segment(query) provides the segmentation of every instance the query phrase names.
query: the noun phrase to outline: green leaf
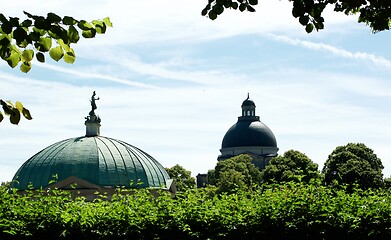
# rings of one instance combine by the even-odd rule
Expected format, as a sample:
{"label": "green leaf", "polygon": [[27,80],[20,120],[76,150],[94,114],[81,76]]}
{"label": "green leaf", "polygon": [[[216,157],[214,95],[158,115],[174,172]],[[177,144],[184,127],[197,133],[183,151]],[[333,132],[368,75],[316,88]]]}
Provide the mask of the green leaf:
{"label": "green leaf", "polygon": [[221,5],[219,4],[217,4],[213,6],[213,11],[218,15],[222,14],[224,10],[224,7]]}
{"label": "green leaf", "polygon": [[84,20],[82,20],[76,25],[82,30],[89,30],[93,28],[91,24]]}
{"label": "green leaf", "polygon": [[42,52],[46,52],[50,50],[52,46],[52,39],[49,37],[43,37],[39,39],[40,46],[37,49]]}
{"label": "green leaf", "polygon": [[203,15],[201,16],[206,16],[207,12],[208,14],[208,9],[206,8],[204,8],[201,13]]}
{"label": "green leaf", "polygon": [[22,103],[18,101],[16,101],[15,104],[15,108],[17,108],[21,113],[23,111],[23,107],[24,108]]}
{"label": "green leaf", "polygon": [[58,47],[52,48],[49,52],[49,54],[52,59],[56,61],[59,61],[63,56],[64,55],[63,50],[61,46],[56,46]]}
{"label": "green leaf", "polygon": [[208,16],[209,14],[209,18],[212,20],[215,20],[217,17],[216,11],[215,13],[213,10],[210,10]]}
{"label": "green leaf", "polygon": [[15,17],[9,17],[9,21],[12,26],[15,27],[19,27],[19,18]]}
{"label": "green leaf", "polygon": [[75,27],[74,26],[70,26],[67,32],[69,39],[71,43],[76,43],[78,42],[80,38],[79,33]]}
{"label": "green leaf", "polygon": [[37,60],[42,63],[46,62],[45,61],[45,57],[43,53],[41,52],[37,52],[36,55]]}
{"label": "green leaf", "polygon": [[113,27],[112,22],[111,22],[109,17],[107,17],[103,19],[102,22],[105,23],[106,26],[109,27]]}
{"label": "green leaf", "polygon": [[31,14],[25,11],[22,12],[26,15],[28,16],[26,17],[33,18],[35,17]]}
{"label": "green leaf", "polygon": [[68,25],[74,25],[78,22],[72,17],[68,16],[64,16],[63,21],[62,19],[63,24]]}
{"label": "green leaf", "polygon": [[29,34],[30,39],[33,41],[39,41],[40,36],[41,36],[39,32],[33,31],[32,30]]}
{"label": "green leaf", "polygon": [[20,121],[20,111],[19,113],[18,109],[14,108],[12,110],[12,114],[10,116],[10,122],[13,124],[17,125]]}
{"label": "green leaf", "polygon": [[18,64],[20,61],[20,53],[16,52],[12,52],[10,56],[9,58],[8,56],[7,62],[10,67],[15,68]]}
{"label": "green leaf", "polygon": [[19,27],[13,31],[13,35],[14,39],[18,42],[22,42],[23,41],[27,38],[27,34],[26,30],[21,27]]}
{"label": "green leaf", "polygon": [[317,30],[325,28],[324,27],[324,26],[323,22],[314,22],[314,24]]}
{"label": "green leaf", "polygon": [[95,20],[91,22],[94,24],[94,25],[97,33],[100,34],[104,34],[106,31],[106,26],[103,22]]}
{"label": "green leaf", "polygon": [[239,5],[239,10],[242,12],[246,10],[246,4],[242,3]]}
{"label": "green leaf", "polygon": [[51,37],[55,39],[57,39],[61,38],[62,32],[62,27],[58,26],[60,25],[55,24],[54,25],[53,24],[48,32]]}
{"label": "green leaf", "polygon": [[24,108],[23,107],[22,113],[24,117],[28,120],[32,120],[32,117],[28,109]]}
{"label": "green leaf", "polygon": [[303,16],[300,16],[299,18],[299,22],[304,26],[306,26],[308,24],[309,20],[309,16],[307,15]]}
{"label": "green leaf", "polygon": [[231,5],[234,10],[235,8],[235,11],[238,7],[239,6],[237,2],[232,2],[232,5]]}
{"label": "green leaf", "polygon": [[71,51],[70,44],[68,43],[63,43],[65,42],[61,39],[57,39],[59,40],[57,41],[60,46],[62,47],[65,52],[70,51]]}
{"label": "green leaf", "polygon": [[29,19],[27,19],[23,21],[20,25],[20,26],[25,27],[30,27],[32,25],[32,21]]}
{"label": "green leaf", "polygon": [[89,30],[83,30],[82,32],[82,36],[85,38],[94,38],[96,34],[96,30],[95,29],[91,29]]}
{"label": "green leaf", "polygon": [[13,106],[7,103],[0,99],[0,104],[2,105],[4,112],[7,116],[11,115]]}
{"label": "green leaf", "polygon": [[61,22],[62,18],[57,15],[53,13],[48,13],[47,16],[47,20],[48,20],[52,23],[57,23]]}
{"label": "green leaf", "polygon": [[4,15],[0,13],[0,21],[3,22],[3,23],[8,21],[6,17]]}
{"label": "green leaf", "polygon": [[249,4],[252,5],[257,5],[258,4],[258,0],[249,0]]}
{"label": "green leaf", "polygon": [[0,48],[2,47],[6,48],[10,43],[11,42],[8,35],[2,35],[4,36],[0,36],[0,40],[1,38],[0,43],[1,47]]}
{"label": "green leaf", "polygon": [[0,111],[0,122],[4,119],[3,115]]}
{"label": "green leaf", "polygon": [[32,62],[22,62],[21,67],[20,65],[20,70],[25,73],[29,72],[30,71],[32,66],[31,63]]}
{"label": "green leaf", "polygon": [[66,63],[73,64],[76,59],[75,53],[74,52],[72,48],[71,51],[67,51],[64,56],[64,60]]}
{"label": "green leaf", "polygon": [[225,8],[230,8],[231,7],[233,2],[228,0],[229,1],[225,1],[223,4]]}
{"label": "green leaf", "polygon": [[30,44],[27,40],[28,39],[21,41],[23,42],[18,42],[16,45],[19,47],[24,49],[25,48]]}
{"label": "green leaf", "polygon": [[41,16],[37,17],[34,18],[35,22],[34,20],[34,25],[37,29],[41,29],[48,30],[45,26],[46,26],[45,18]]}
{"label": "green leaf", "polygon": [[305,29],[307,33],[311,33],[313,31],[314,27],[314,25],[310,23],[308,23],[305,28]]}
{"label": "green leaf", "polygon": [[1,26],[2,31],[6,34],[10,34],[12,31],[12,25],[7,21],[8,22],[3,22]]}
{"label": "green leaf", "polygon": [[247,6],[247,10],[250,12],[255,12],[256,11],[252,6],[248,5]]}
{"label": "green leaf", "polygon": [[46,35],[47,31],[43,29],[40,29],[35,26],[33,27],[33,31],[37,33],[41,36],[42,36]]}
{"label": "green leaf", "polygon": [[25,62],[29,62],[33,59],[34,53],[34,51],[30,49],[26,49],[28,50],[24,50],[21,55],[21,61]]}

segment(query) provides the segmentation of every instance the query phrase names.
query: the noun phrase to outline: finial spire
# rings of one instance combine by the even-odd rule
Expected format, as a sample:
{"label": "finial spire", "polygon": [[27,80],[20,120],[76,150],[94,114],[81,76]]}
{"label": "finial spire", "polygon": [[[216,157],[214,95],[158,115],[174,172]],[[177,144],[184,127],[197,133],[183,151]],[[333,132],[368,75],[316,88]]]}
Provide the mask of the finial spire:
{"label": "finial spire", "polygon": [[100,117],[95,114],[95,111],[97,108],[95,101],[100,99],[99,97],[95,98],[96,94],[94,90],[90,101],[92,110],[89,112],[89,116],[85,117],[86,121],[85,120],[86,130],[86,135],[87,137],[98,136],[100,135],[100,124],[101,120]]}
{"label": "finial spire", "polygon": [[249,98],[249,94],[248,92],[247,99],[248,101]]}

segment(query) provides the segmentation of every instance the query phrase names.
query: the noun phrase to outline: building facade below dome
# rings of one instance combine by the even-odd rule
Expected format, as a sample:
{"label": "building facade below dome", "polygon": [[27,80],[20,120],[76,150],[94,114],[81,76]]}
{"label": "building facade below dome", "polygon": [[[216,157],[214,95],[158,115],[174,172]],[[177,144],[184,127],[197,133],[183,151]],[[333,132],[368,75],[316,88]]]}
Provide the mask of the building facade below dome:
{"label": "building facade below dome", "polygon": [[261,122],[259,116],[256,116],[255,109],[256,107],[254,102],[248,96],[241,106],[242,110],[242,116],[238,117],[238,121],[228,130],[223,139],[221,150],[220,148],[221,155],[217,156],[219,161],[233,157],[242,154],[248,154],[252,156],[254,164],[260,169],[264,169],[268,162],[272,157],[277,156],[278,148],[276,139],[273,133],[265,124]]}

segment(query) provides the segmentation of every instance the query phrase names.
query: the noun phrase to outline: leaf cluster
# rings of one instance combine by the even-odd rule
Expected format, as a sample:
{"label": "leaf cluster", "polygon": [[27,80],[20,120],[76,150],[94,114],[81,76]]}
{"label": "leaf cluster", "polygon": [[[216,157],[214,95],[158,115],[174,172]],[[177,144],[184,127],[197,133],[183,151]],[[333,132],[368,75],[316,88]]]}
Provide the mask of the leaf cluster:
{"label": "leaf cluster", "polygon": [[244,11],[255,12],[254,6],[258,4],[258,0],[208,0],[208,3],[202,11],[201,14],[204,16],[208,16],[211,20],[215,20],[218,16],[224,12],[224,9],[231,9],[238,10],[242,12]]}
{"label": "leaf cluster", "polygon": [[[324,28],[324,19],[322,14],[327,5],[333,6],[335,12],[342,12],[347,15],[358,14],[358,22],[368,24],[373,32],[377,32],[390,29],[391,19],[391,5],[389,1],[369,0],[292,0],[288,0],[293,3],[292,10],[292,16],[298,19],[300,24],[304,26],[307,33],[311,33],[314,29],[318,31]],[[258,4],[258,0],[208,0],[208,3],[201,13],[203,16],[207,16],[212,20],[214,20],[228,8],[243,11],[255,12],[254,6]]]}
{"label": "leaf cluster", "polygon": [[79,30],[83,38],[93,38],[97,34],[105,34],[107,27],[113,27],[108,16],[102,20],[93,20],[91,23],[84,20],[77,20],[70,16],[61,17],[53,13],[48,13],[46,17],[44,16],[33,15],[25,11],[26,19],[22,21],[18,18],[14,17],[6,17],[0,13],[0,57],[7,62],[10,67],[14,68],[20,64],[20,70],[25,73],[29,72],[32,67],[31,61],[35,58],[40,62],[45,62],[45,55],[48,51],[50,57],[57,62],[62,59],[67,63],[71,64],[75,61],[76,57],[75,53],[71,45],[78,42],[80,38]]}
{"label": "leaf cluster", "polygon": [[[4,101],[0,99],[0,105],[2,106],[5,116],[9,116],[11,124],[17,124],[20,122],[21,116],[22,115],[27,119],[31,121],[32,117],[28,109],[25,108],[21,102],[17,101],[16,101],[14,105],[11,101]],[[3,114],[0,110],[0,123],[4,118]]]}

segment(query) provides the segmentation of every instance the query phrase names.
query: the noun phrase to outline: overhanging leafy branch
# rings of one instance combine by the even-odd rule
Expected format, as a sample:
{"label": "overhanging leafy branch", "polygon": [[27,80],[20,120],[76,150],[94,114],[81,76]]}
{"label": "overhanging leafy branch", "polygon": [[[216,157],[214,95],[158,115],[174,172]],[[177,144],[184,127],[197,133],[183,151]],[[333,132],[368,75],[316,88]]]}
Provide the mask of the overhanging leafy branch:
{"label": "overhanging leafy branch", "polygon": [[[311,33],[314,29],[319,30],[324,28],[324,18],[321,16],[327,5],[333,6],[335,12],[342,12],[347,15],[358,14],[358,22],[368,24],[374,33],[390,29],[391,19],[391,1],[367,0],[358,1],[360,0],[287,0],[293,3],[292,12],[293,17],[298,18],[300,24],[304,26],[307,33]],[[208,3],[202,11],[201,14],[208,17],[212,20],[214,20],[225,11],[223,9],[231,9],[243,11],[255,12],[254,6],[258,4],[258,0],[208,0]]]}
{"label": "overhanging leafy branch", "polygon": [[20,64],[20,70],[26,73],[30,71],[32,67],[31,63],[35,56],[39,62],[45,62],[45,53],[49,52],[49,55],[53,60],[58,61],[62,59],[67,63],[72,64],[76,58],[75,52],[71,46],[72,43],[76,43],[80,40],[79,29],[83,38],[93,38],[97,34],[105,34],[107,27],[113,27],[108,16],[102,20],[94,20],[90,23],[84,20],[77,20],[70,16],[61,17],[53,13],[48,13],[46,17],[34,15],[24,11],[24,13],[28,18],[20,22],[19,18],[13,17],[6,18],[3,14],[0,14],[0,57],[7,62],[10,67],[14,68]]}

